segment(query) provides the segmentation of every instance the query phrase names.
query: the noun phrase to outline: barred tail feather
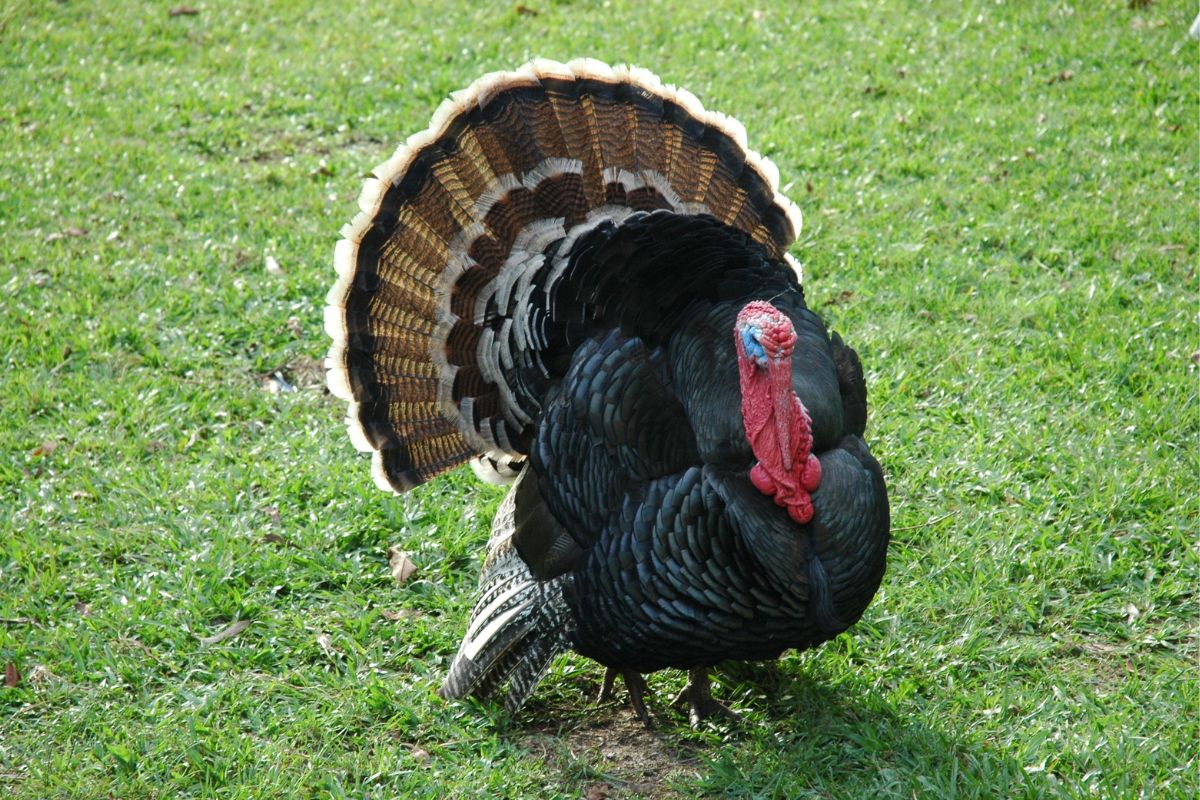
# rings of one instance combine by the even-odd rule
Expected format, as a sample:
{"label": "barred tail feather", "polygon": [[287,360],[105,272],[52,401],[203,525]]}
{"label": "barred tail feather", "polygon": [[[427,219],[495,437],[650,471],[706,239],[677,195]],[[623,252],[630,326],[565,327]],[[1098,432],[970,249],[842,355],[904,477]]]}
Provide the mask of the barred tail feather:
{"label": "barred tail feather", "polygon": [[558,581],[540,582],[533,577],[515,550],[510,549],[485,568],[480,597],[472,614],[469,628],[439,693],[447,699],[459,699],[468,696],[502,699],[509,712],[518,709],[531,693],[555,657],[569,648],[567,633],[568,613]]}
{"label": "barred tail feather", "polygon": [[446,699],[459,699],[467,696],[502,699],[509,711],[515,711],[531,693],[555,656],[569,649],[570,616],[562,592],[562,578],[546,581],[536,579],[512,543],[518,526],[517,495],[527,473],[523,472],[496,512],[488,547],[488,555],[481,574],[479,594],[460,648],[439,691]]}

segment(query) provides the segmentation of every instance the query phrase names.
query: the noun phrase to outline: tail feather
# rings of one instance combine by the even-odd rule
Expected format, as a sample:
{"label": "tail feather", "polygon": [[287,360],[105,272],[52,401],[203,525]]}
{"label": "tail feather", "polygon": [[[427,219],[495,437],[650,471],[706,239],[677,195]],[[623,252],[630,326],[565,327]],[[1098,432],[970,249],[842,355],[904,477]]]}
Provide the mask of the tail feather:
{"label": "tail feather", "polygon": [[482,590],[463,641],[439,692],[444,698],[455,699],[471,696],[502,699],[508,709],[513,712],[525,701],[555,657],[569,648],[567,633],[568,611],[563,599],[559,581],[540,582],[533,577],[514,549],[510,549],[484,569]]}
{"label": "tail feather", "polygon": [[525,454],[542,387],[551,370],[541,355],[550,346],[547,319],[569,320],[576,328],[590,324],[571,298],[552,285],[572,247],[586,230],[655,210],[709,215],[748,234],[771,257],[782,261],[801,224],[797,209],[777,191],[778,175],[772,163],[747,148],[745,130],[735,120],[706,110],[692,94],[665,84],[646,70],[583,59],[562,64],[538,59],[513,72],[490,74],[449,98],[436,112],[429,128],[409,138],[363,187],[359,215],[344,229],[334,257],[339,279],[327,297],[326,330],[334,341],[327,360],[329,389],[348,403],[348,423],[355,445],[374,454],[374,477],[381,486],[401,492],[484,452],[517,459]]}
{"label": "tail feather", "polygon": [[470,696],[502,699],[509,711],[515,711],[533,690],[555,656],[569,649],[569,611],[562,594],[562,579],[543,581],[536,579],[513,545],[513,533],[519,526],[517,511],[517,492],[515,488],[506,495],[493,520],[493,532],[488,544],[488,555],[481,574],[479,594],[459,650],[439,691],[447,700]]}

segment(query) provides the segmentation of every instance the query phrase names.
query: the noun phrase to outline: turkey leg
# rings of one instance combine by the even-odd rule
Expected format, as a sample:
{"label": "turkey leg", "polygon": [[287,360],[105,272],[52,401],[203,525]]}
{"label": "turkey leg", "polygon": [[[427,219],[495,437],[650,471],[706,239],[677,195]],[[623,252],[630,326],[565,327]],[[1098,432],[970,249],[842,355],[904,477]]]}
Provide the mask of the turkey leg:
{"label": "turkey leg", "polygon": [[644,677],[639,673],[629,670],[619,670],[607,666],[600,692],[597,699],[597,703],[602,703],[612,699],[615,679],[618,674],[623,678],[630,695],[630,703],[638,718],[649,731],[654,728],[643,699],[649,690]]}
{"label": "turkey leg", "polygon": [[721,716],[732,722],[739,722],[739,716],[725,705],[711,696],[709,673],[706,668],[695,668],[688,671],[689,682],[673,702],[677,705],[682,705],[686,702],[688,706],[688,718],[692,727],[697,728],[703,720],[716,716]]}

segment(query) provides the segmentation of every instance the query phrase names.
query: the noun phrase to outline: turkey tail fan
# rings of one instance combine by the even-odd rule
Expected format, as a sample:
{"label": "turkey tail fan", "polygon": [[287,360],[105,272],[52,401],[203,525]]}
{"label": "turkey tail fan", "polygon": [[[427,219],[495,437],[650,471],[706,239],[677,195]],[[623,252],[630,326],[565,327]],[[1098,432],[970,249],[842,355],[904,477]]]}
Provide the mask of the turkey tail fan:
{"label": "turkey tail fan", "polygon": [[550,346],[547,319],[570,317],[553,286],[573,243],[594,227],[656,210],[708,215],[750,237],[769,257],[799,268],[786,252],[801,227],[798,209],[777,191],[778,172],[770,161],[747,149],[745,129],[733,119],[704,109],[692,94],[665,84],[648,71],[582,59],[563,64],[538,59],[515,71],[489,74],[452,96],[437,109],[429,128],[409,138],[368,180],[359,199],[360,213],[344,228],[334,256],[338,279],[328,296],[324,325],[333,342],[327,361],[329,390],[348,403],[348,426],[355,446],[373,455],[373,477],[381,487],[402,492],[476,456],[486,455],[489,475],[510,476],[527,450],[542,387],[553,369],[540,356]]}
{"label": "turkey tail fan", "polygon": [[563,597],[560,580],[541,581],[535,578],[512,544],[516,513],[515,492],[510,492],[498,510],[494,521],[488,556],[481,575],[479,593],[461,646],[439,691],[448,700],[469,696],[502,699],[510,713],[519,708],[535,687],[555,656],[569,649],[568,630],[569,611]]}

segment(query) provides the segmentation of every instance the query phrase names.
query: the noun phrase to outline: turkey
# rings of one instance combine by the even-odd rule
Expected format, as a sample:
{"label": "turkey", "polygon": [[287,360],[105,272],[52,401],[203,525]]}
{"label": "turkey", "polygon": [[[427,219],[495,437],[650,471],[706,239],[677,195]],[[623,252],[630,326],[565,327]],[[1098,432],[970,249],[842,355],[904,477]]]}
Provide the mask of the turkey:
{"label": "turkey", "polygon": [[527,699],[555,656],[571,649],[606,666],[603,695],[623,676],[636,714],[649,726],[643,674],[670,667],[688,670],[691,721],[730,711],[710,694],[707,670],[723,660],[767,660],[829,640],[859,619],[882,581],[890,526],[885,479],[865,443],[866,389],[859,357],[805,305],[798,265],[787,252],[800,227],[799,211],[778,191],[774,164],[747,148],[743,126],[643,70],[583,59],[564,64],[542,61],[483,77],[439,106],[428,129],[414,135],[369,179],[334,254],[338,279],[327,298],[328,386],[348,404],[348,429],[356,447],[373,454],[372,473],[379,487],[401,493],[469,460],[483,478],[513,484],[495,517],[474,610],[440,693],[447,698],[495,698],[514,711]]}

